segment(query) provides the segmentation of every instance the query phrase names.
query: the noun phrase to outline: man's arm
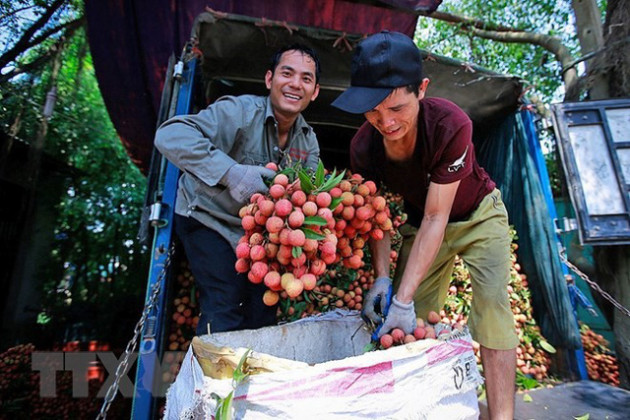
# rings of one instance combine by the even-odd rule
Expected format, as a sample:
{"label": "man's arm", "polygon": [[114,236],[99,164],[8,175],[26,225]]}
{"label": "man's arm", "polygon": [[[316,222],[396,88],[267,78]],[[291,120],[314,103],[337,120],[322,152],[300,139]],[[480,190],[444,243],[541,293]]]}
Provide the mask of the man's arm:
{"label": "man's arm", "polygon": [[195,114],[175,116],[165,122],[158,128],[155,138],[155,146],[165,157],[181,170],[190,173],[209,186],[215,186],[231,167],[238,163],[224,152],[231,149],[235,139],[238,126],[242,121],[237,119],[242,115],[243,109],[235,99],[228,97]]}
{"label": "man's arm", "polygon": [[412,302],[416,290],[424,279],[428,271],[436,257],[441,245],[450,213],[460,181],[447,184],[438,184],[431,182],[429,187],[423,219],[414,241],[397,293],[397,300],[402,303]]}
{"label": "man's arm", "polygon": [[374,273],[376,278],[383,277],[390,277],[390,264],[391,242],[391,238],[389,232],[385,232],[382,240],[375,240],[370,237],[369,243],[372,256],[372,262]]}

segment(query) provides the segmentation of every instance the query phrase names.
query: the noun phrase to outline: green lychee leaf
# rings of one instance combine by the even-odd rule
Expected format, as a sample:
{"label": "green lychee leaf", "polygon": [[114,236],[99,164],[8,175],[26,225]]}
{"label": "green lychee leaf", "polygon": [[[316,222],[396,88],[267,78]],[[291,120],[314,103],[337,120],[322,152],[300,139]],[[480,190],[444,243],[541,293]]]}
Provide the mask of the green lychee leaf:
{"label": "green lychee leaf", "polygon": [[310,239],[321,240],[325,239],[325,236],[311,229],[305,228],[302,229],[305,234],[306,239]]}
{"label": "green lychee leaf", "polygon": [[286,168],[277,172],[276,175],[283,174],[290,178],[291,178],[291,175],[295,176],[295,170],[292,168]]}
{"label": "green lychee leaf", "polygon": [[302,254],[303,252],[302,247],[294,246],[292,249],[292,256],[295,258],[299,258]]}
{"label": "green lychee leaf", "polygon": [[376,349],[376,345],[374,342],[370,342],[364,346],[363,351],[364,353],[372,351]]}
{"label": "green lychee leaf", "polygon": [[233,395],[233,390],[224,398],[219,400],[217,408],[215,415],[215,420],[232,420],[232,413],[231,411]]}
{"label": "green lychee leaf", "polygon": [[523,396],[523,401],[528,403],[533,401],[533,399],[530,394],[526,393]]}
{"label": "green lychee leaf", "polygon": [[299,170],[297,173],[300,183],[301,188],[307,195],[311,193],[315,188],[308,174],[303,170]]}
{"label": "green lychee leaf", "polygon": [[324,184],[319,189],[318,187],[318,192],[326,192],[337,186],[343,179],[345,175],[345,170],[340,173],[341,174],[336,175],[336,170],[332,170],[334,171]]}
{"label": "green lychee leaf", "polygon": [[588,420],[590,419],[590,415],[591,414],[587,413],[581,416],[574,417],[575,420]]}
{"label": "green lychee leaf", "polygon": [[343,200],[343,198],[341,197],[335,197],[337,198],[333,198],[332,200],[329,208],[332,210],[334,210]]}
{"label": "green lychee leaf", "polygon": [[334,169],[332,173],[327,178],[326,176],[325,181],[321,184],[317,186],[317,188],[316,192],[320,192],[325,191],[327,190],[325,189],[330,187],[331,183],[336,175],[336,169]]}
{"label": "green lychee leaf", "polygon": [[280,166],[277,172],[276,170],[276,175],[280,174],[284,174],[288,176],[288,175],[294,171],[295,170],[291,167],[287,167],[282,169],[280,169]]}
{"label": "green lychee leaf", "polygon": [[291,304],[291,303],[289,299],[281,299],[280,301],[280,305],[282,308],[282,312],[286,313]]}
{"label": "green lychee leaf", "polygon": [[244,369],[247,359],[252,351],[252,349],[248,349],[243,355],[240,360],[233,374],[233,382],[237,385],[245,379],[249,374],[245,372],[245,369]]}
{"label": "green lychee leaf", "polygon": [[324,218],[320,216],[307,216],[309,217],[305,217],[303,224],[305,225],[309,225],[324,226],[328,223],[325,218]]}
{"label": "green lychee leaf", "polygon": [[317,187],[321,186],[324,181],[325,175],[325,170],[324,165],[321,159],[320,158],[315,174],[315,186]]}
{"label": "green lychee leaf", "polygon": [[539,343],[540,347],[547,352],[552,354],[556,353],[556,349],[550,344],[546,341],[544,340],[540,340]]}
{"label": "green lychee leaf", "polygon": [[527,377],[525,375],[523,380],[520,384],[523,388],[529,390],[529,389],[533,389],[539,386],[540,385],[536,379]]}

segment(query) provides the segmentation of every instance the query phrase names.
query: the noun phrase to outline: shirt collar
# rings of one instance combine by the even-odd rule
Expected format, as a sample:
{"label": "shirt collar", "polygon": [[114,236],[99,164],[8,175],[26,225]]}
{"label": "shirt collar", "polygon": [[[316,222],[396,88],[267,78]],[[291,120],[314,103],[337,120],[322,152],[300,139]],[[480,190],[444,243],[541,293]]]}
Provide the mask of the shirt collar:
{"label": "shirt collar", "polygon": [[[307,123],[303,117],[301,113],[300,113],[294,123],[292,128],[292,132],[296,132],[297,130],[301,130],[304,134],[308,134],[308,132],[312,129]],[[271,121],[275,124],[277,124],[277,121],[273,112],[271,101],[269,96],[267,96],[266,101],[265,121],[267,122]]]}

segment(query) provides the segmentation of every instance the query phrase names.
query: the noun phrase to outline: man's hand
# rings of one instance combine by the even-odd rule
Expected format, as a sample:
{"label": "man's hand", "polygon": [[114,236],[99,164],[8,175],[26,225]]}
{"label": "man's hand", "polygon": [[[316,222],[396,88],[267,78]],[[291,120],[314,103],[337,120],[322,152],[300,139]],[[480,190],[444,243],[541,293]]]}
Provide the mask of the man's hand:
{"label": "man's hand", "polygon": [[[362,316],[375,323],[380,323],[387,310],[388,301],[387,296],[391,291],[392,285],[392,281],[387,277],[378,277],[366,295],[362,312]],[[378,304],[379,313],[375,312]]]}
{"label": "man's hand", "polygon": [[416,327],[416,315],[413,301],[406,304],[400,303],[394,294],[392,299],[392,303],[378,334],[379,338],[384,334],[389,332],[395,328],[400,328],[407,334],[411,334]]}
{"label": "man's hand", "polygon": [[244,203],[248,201],[253,194],[257,192],[264,193],[268,192],[268,186],[264,183],[263,178],[272,178],[276,174],[273,170],[260,166],[236,164],[231,167],[221,179],[220,183],[227,187],[230,195],[236,202]]}

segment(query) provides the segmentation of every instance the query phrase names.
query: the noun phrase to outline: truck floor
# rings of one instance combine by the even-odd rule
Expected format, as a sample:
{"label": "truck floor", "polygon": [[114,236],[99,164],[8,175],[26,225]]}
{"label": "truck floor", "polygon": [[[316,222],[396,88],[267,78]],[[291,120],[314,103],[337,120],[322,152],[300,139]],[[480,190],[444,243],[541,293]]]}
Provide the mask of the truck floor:
{"label": "truck floor", "polygon": [[[515,420],[544,420],[548,419],[561,420],[571,420],[587,415],[589,420],[625,420],[630,419],[630,392],[626,390],[598,382],[590,381],[578,381],[564,384],[550,388],[532,390],[527,392],[531,398],[530,403],[523,400],[524,393],[517,393],[515,401]],[[487,420],[487,401],[480,402],[481,420]]]}

